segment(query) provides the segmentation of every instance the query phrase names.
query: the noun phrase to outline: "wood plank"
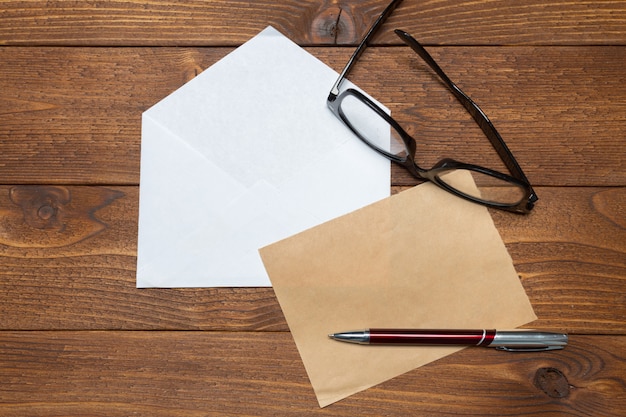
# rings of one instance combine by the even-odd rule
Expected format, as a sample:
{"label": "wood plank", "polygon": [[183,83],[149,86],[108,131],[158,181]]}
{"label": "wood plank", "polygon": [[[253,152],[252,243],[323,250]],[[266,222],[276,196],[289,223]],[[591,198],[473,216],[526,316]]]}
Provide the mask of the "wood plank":
{"label": "wood plank", "polygon": [[570,345],[562,351],[526,354],[513,354],[480,348],[468,349],[398,377],[320,410],[290,333],[134,332],[84,332],[0,332],[0,414],[13,416],[100,415],[104,409],[109,417],[136,414],[159,416],[215,416],[219,415],[296,416],[309,415],[362,416],[451,415],[536,415],[557,414],[619,416],[626,412],[625,383],[623,377],[626,372],[626,337],[590,336],[571,335]]}
{"label": "wood plank", "polygon": [[[67,48],[5,47],[0,49],[0,142],[4,145],[0,157],[0,180],[5,184],[137,184],[139,180],[140,133],[141,113],[229,52],[229,48]],[[626,80],[622,66],[626,59],[626,47],[444,47],[429,49],[452,79],[480,104],[499,130],[535,185],[612,186],[626,184],[625,113]],[[408,48],[372,48],[366,52],[351,78],[391,108],[394,114],[419,140],[418,162],[427,168],[441,157],[450,157],[498,169],[500,162],[488,143],[468,116]],[[311,48],[311,52],[337,70],[341,69],[352,50],[333,48]],[[411,185],[416,183],[403,169],[395,167],[392,174],[393,185]]]}
{"label": "wood plank", "polygon": [[[2,1],[3,24],[0,28],[0,45],[107,45],[111,46],[178,45],[212,46],[240,44],[267,26],[272,25],[300,44],[356,44],[387,3],[387,0],[323,2],[315,0],[263,1],[222,1],[194,0],[182,2],[110,1],[79,2],[68,0]],[[404,2],[391,18],[379,41],[384,43],[399,42],[390,29],[399,27],[412,33],[428,44],[567,44],[624,44],[626,40],[626,1],[566,0],[556,3],[543,0],[518,1],[506,0],[470,1],[443,0],[435,2]]]}
{"label": "wood plank", "polygon": [[[0,329],[27,330],[72,329],[269,330],[287,330],[285,320],[271,288],[135,289],[138,187],[105,188],[101,187],[19,186],[1,186],[0,194]],[[539,318],[532,326],[554,328],[581,333],[625,333],[626,326],[626,188],[563,188],[538,188],[540,200],[534,212],[527,217],[494,211],[492,215]]]}

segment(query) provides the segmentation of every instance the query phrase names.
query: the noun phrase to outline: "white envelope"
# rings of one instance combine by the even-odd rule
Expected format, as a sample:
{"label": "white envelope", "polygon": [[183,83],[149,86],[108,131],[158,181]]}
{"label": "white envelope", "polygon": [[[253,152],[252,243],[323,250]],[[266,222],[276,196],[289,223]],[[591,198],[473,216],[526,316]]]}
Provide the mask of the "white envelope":
{"label": "white envelope", "polygon": [[137,278],[137,287],[166,287],[271,286],[258,252],[259,248],[389,196],[390,163],[359,141],[326,107],[326,98],[337,73],[269,26],[258,35],[219,61],[144,113],[142,119],[142,135]]}

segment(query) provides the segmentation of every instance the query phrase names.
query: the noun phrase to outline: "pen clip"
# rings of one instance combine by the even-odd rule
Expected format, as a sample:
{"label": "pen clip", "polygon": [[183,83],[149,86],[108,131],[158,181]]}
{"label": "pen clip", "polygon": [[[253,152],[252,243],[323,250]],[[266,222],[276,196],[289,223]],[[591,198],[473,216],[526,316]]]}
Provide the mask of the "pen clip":
{"label": "pen clip", "polygon": [[533,347],[516,347],[498,346],[494,348],[497,350],[511,352],[538,352],[543,351],[560,350],[564,348],[564,346],[556,345],[555,346]]}

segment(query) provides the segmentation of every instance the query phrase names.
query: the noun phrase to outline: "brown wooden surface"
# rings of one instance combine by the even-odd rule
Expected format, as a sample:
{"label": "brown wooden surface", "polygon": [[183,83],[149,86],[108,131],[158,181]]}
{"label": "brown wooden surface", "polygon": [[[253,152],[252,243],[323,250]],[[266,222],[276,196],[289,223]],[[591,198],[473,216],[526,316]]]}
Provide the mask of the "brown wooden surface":
{"label": "brown wooden surface", "polygon": [[[561,352],[513,355],[485,349],[468,349],[320,410],[272,288],[135,289],[141,113],[270,24],[339,71],[357,42],[386,1],[176,1],[4,1],[0,3],[0,416],[121,415],[174,416],[379,415],[535,415],[620,416],[626,414],[626,48],[626,1],[404,1],[350,77],[388,106],[420,138],[419,153],[426,165],[445,155],[490,166],[499,164],[483,137],[427,70],[393,37],[392,28],[403,28],[422,40],[450,77],[480,104],[498,128],[534,184],[541,199],[529,217],[491,211],[539,319],[527,327],[563,329],[571,333],[571,345]],[[392,192],[416,184],[404,171],[392,169]]]}
{"label": "brown wooden surface", "polygon": [[4,333],[0,345],[0,376],[7,387],[1,410],[7,415],[49,416],[54,415],[92,415],[125,416],[135,413],[153,416],[255,416],[264,415],[279,416],[328,415],[334,416],[381,415],[515,415],[619,415],[626,405],[626,398],[617,394],[624,391],[625,358],[615,353],[626,351],[626,337],[579,336],[561,353],[510,354],[489,350],[478,355],[468,349],[374,387],[324,409],[316,409],[316,401],[294,343],[288,333],[131,332],[10,332]]}

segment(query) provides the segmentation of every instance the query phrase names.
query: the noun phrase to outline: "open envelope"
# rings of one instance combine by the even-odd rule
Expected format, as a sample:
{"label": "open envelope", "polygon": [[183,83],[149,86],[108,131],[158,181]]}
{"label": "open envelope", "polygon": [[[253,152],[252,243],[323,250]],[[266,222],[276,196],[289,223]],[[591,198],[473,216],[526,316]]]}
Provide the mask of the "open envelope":
{"label": "open envelope", "polygon": [[137,287],[267,286],[271,284],[258,254],[258,248],[359,208],[389,195],[390,171],[389,162],[362,144],[326,107],[326,97],[338,74],[269,26],[258,35],[222,59],[143,114],[142,133]]}
{"label": "open envelope", "polygon": [[[537,319],[510,257],[486,208],[459,198],[430,183],[426,183],[268,246],[260,250],[278,299],[321,407],[457,351],[460,347],[364,346],[330,340],[327,335],[331,333],[369,328],[479,329],[486,328],[514,328]],[[468,182],[463,188],[473,185],[468,173],[455,173],[454,181]]]}

